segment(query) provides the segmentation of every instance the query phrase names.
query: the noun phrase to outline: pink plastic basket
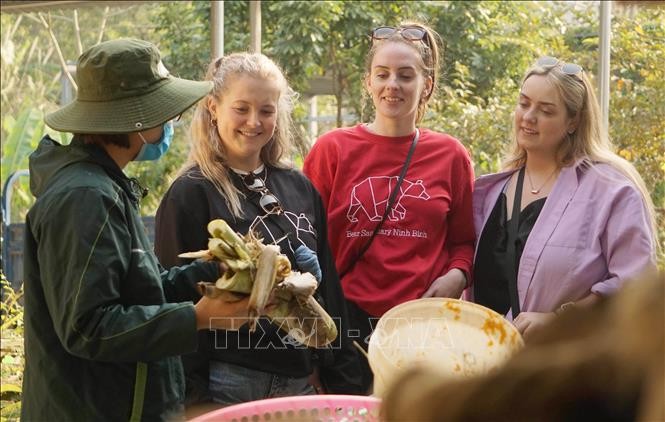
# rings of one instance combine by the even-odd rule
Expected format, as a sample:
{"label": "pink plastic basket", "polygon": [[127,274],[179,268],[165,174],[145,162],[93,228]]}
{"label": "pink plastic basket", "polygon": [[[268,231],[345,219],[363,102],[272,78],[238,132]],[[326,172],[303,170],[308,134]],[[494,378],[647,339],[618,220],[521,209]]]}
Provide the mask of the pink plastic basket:
{"label": "pink plastic basket", "polygon": [[345,395],[311,395],[309,396],[296,396],[261,400],[239,404],[216,410],[194,418],[189,422],[281,422],[304,421],[339,422],[379,422],[379,415],[380,399],[374,397]]}

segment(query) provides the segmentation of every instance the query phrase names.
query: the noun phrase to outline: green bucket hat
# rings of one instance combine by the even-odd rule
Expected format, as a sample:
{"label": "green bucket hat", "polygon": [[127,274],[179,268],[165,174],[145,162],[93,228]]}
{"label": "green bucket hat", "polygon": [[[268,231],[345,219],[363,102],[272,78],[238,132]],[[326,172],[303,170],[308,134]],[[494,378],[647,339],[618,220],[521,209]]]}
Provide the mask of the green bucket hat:
{"label": "green bucket hat", "polygon": [[64,132],[97,134],[112,133],[126,133],[140,131],[156,127],[182,113],[212,90],[213,84],[209,81],[191,81],[170,76],[168,71],[162,63],[159,51],[152,43],[135,39],[119,39],[98,44],[85,52],[78,58],[76,78],[78,86],[77,98],[71,103],[45,117],[45,123],[56,130]]}

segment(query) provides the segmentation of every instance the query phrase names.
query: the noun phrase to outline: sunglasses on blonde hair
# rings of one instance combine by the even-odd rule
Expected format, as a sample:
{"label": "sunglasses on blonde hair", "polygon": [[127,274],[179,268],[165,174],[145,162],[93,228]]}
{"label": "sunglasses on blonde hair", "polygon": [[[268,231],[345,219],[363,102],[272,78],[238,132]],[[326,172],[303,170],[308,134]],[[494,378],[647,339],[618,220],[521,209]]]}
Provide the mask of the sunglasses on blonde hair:
{"label": "sunglasses on blonde hair", "polygon": [[574,76],[580,74],[583,70],[583,68],[577,64],[564,62],[554,57],[548,56],[544,56],[537,60],[536,64],[541,67],[553,67],[558,66],[564,74],[570,75]]}
{"label": "sunglasses on blonde hair", "polygon": [[382,26],[376,28],[372,30],[371,35],[372,40],[384,40],[389,38],[398,33],[405,39],[409,41],[421,41],[430,48],[426,30],[423,27],[415,26],[403,26],[398,27]]}

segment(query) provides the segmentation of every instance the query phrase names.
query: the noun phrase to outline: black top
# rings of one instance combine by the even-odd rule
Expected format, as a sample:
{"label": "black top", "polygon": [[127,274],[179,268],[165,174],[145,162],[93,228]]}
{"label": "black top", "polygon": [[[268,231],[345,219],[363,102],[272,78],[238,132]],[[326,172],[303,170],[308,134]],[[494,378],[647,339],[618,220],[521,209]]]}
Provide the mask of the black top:
{"label": "black top", "polygon": [[[278,216],[272,215],[253,227],[268,244],[276,239],[283,239],[280,243],[281,251],[291,259],[292,268],[298,270],[293,252],[302,242],[316,253],[321,267],[323,278],[317,290],[317,296],[336,323],[340,335],[332,345],[334,360],[330,361],[330,353],[324,354],[328,361],[321,364],[321,380],[330,392],[355,394],[359,388],[359,370],[357,353],[339,323],[348,317],[340,284],[328,244],[325,212],[320,196],[308,179],[297,170],[267,167],[264,174],[260,175],[270,192],[275,195],[287,213]],[[245,235],[257,216],[266,215],[259,206],[260,193],[248,190],[240,176],[230,171],[233,183],[246,196],[246,200],[241,199],[244,217],[234,217],[221,194],[196,166],[175,180],[163,199],[156,215],[155,251],[164,267],[179,265],[190,261],[177,257],[178,253],[207,249],[208,239],[207,224],[214,219],[223,219],[238,233]],[[210,358],[268,372],[295,377],[302,377],[311,373],[313,360],[323,356],[312,349],[283,340],[287,336],[263,317],[252,334],[245,328],[238,331],[211,331],[209,350]],[[184,356],[185,371],[194,366],[190,359]],[[293,231],[288,239],[284,239],[284,231],[287,227]]]}
{"label": "black top", "polygon": [[[508,285],[509,279],[513,277],[510,265],[510,258],[507,252],[508,247],[507,200],[505,193],[501,193],[485,225],[478,242],[478,248],[474,265],[474,301],[503,315],[507,313],[511,306]],[[516,265],[518,265],[526,242],[533,227],[545,203],[546,198],[541,198],[527,205],[520,213],[515,249],[516,255]]]}

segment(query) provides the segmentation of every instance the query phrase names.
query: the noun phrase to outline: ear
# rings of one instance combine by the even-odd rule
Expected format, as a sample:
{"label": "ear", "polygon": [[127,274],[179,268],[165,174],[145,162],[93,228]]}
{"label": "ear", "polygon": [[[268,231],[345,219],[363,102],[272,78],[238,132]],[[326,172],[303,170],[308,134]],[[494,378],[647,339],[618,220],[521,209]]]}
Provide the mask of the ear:
{"label": "ear", "polygon": [[207,106],[208,110],[212,116],[216,116],[216,111],[217,103],[214,98],[210,97],[209,97],[207,101]]}
{"label": "ear", "polygon": [[422,99],[428,98],[432,91],[433,87],[433,80],[431,76],[428,76],[425,81],[425,83],[423,91],[421,95]]}
{"label": "ear", "polygon": [[579,124],[579,122],[580,118],[578,114],[577,116],[571,119],[570,120],[567,126],[567,133],[570,134],[574,133],[576,131]]}
{"label": "ear", "polygon": [[364,81],[365,89],[369,92],[371,89],[371,79],[370,74],[366,73],[364,77]]}
{"label": "ear", "polygon": [[427,95],[430,95],[433,89],[433,84],[434,86],[433,79],[431,76],[428,76],[426,80],[426,87]]}

